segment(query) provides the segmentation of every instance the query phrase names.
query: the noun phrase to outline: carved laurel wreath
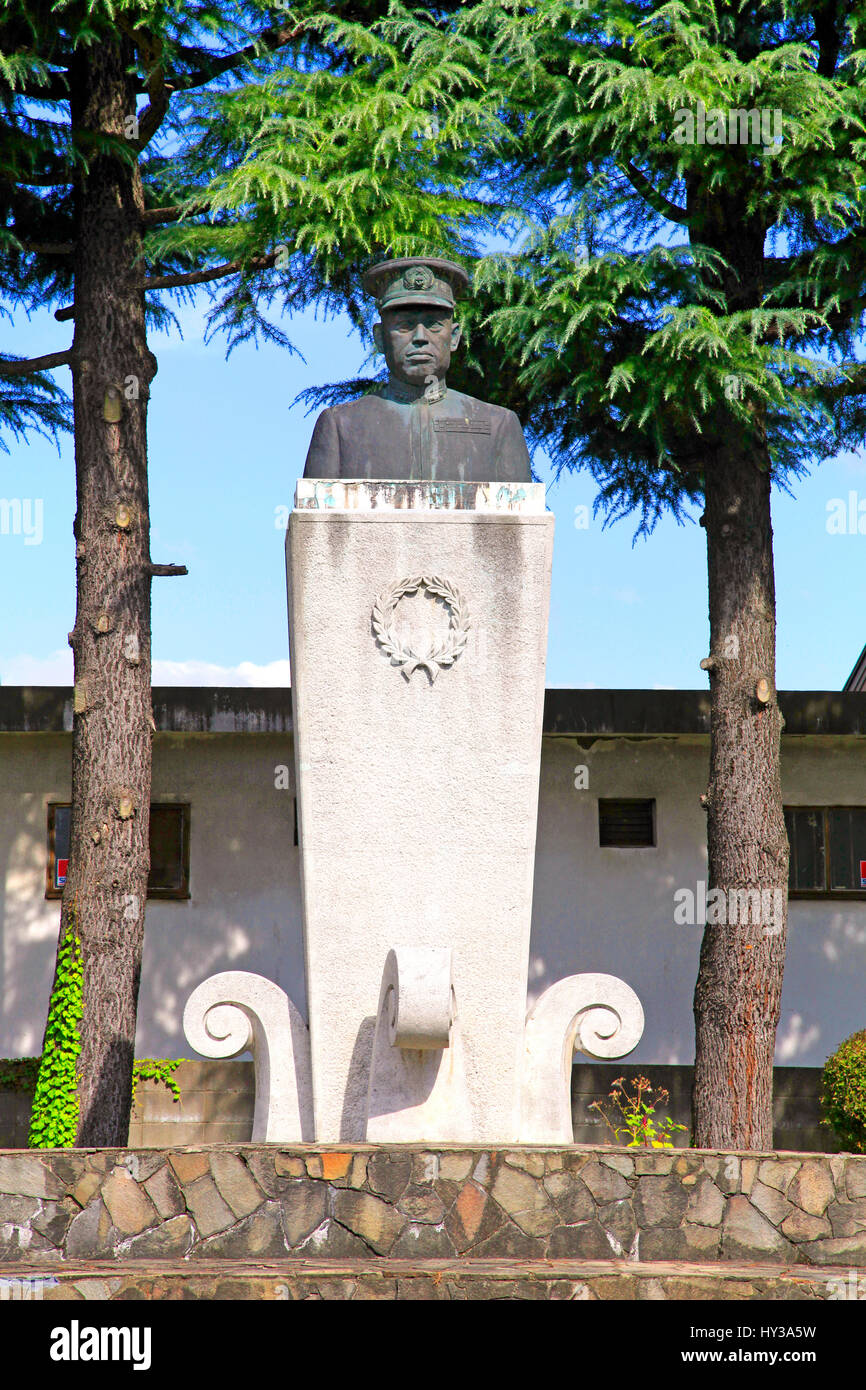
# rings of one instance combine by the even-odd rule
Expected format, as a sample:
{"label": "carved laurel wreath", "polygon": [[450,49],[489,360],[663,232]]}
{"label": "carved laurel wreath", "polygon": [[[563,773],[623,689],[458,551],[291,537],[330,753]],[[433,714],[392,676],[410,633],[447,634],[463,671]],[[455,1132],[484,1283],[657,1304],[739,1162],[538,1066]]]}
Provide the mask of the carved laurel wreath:
{"label": "carved laurel wreath", "polygon": [[[372,626],[378,643],[408,681],[417,668],[427,669],[432,684],[442,668],[451,665],[463,651],[467,643],[471,622],[465,598],[455,586],[441,577],[430,575],[420,575],[399,581],[383,591],[375,601],[372,611]],[[443,640],[425,652],[415,652],[401,641],[394,624],[394,613],[400,599],[421,589],[444,600],[449,609],[450,620],[448,633]]]}

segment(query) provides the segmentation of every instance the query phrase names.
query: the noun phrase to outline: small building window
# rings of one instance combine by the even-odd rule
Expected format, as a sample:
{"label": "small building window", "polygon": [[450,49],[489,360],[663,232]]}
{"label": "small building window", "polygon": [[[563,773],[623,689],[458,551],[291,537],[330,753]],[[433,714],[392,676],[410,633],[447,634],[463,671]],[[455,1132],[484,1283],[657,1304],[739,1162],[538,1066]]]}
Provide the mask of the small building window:
{"label": "small building window", "polygon": [[786,807],[784,813],[790,848],[789,893],[790,897],[806,897],[841,896],[866,898],[866,807]]}
{"label": "small building window", "polygon": [[[188,804],[160,803],[151,805],[149,829],[151,866],[148,881],[148,899],[189,899],[190,825],[190,808]],[[48,854],[46,898],[61,898],[66,881],[70,854],[70,831],[71,809],[70,804],[51,804],[48,808]]]}
{"label": "small building window", "polygon": [[50,805],[48,809],[48,839],[49,855],[47,888],[46,897],[60,897],[66,882],[69,858],[71,806],[67,805]]}
{"label": "small building window", "polygon": [[188,805],[166,804],[152,804],[150,810],[150,871],[148,881],[148,897],[155,898],[178,899],[189,897],[189,837],[190,809]]}
{"label": "small building window", "polygon": [[599,799],[599,847],[621,847],[630,848],[655,846],[655,801],[651,799]]}

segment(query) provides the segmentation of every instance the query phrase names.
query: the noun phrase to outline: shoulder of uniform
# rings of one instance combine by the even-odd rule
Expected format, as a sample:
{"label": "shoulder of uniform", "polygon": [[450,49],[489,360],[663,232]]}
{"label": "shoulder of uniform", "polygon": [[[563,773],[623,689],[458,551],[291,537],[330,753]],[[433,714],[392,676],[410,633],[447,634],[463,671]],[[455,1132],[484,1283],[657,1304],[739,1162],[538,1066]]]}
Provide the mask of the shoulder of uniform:
{"label": "shoulder of uniform", "polygon": [[319,419],[326,417],[335,422],[339,422],[348,417],[380,408],[382,403],[382,397],[377,393],[371,393],[350,401],[342,402],[324,409],[320,414]]}
{"label": "shoulder of uniform", "polygon": [[448,398],[453,398],[453,404],[459,409],[463,409],[465,413],[478,416],[484,416],[498,423],[504,423],[508,417],[517,418],[510,409],[449,389]]}

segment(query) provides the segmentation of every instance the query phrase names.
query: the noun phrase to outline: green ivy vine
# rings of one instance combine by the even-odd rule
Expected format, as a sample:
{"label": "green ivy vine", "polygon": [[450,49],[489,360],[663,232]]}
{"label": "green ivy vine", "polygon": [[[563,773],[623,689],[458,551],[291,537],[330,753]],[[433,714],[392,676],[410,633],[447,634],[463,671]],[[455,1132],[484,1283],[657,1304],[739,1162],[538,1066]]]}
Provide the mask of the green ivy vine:
{"label": "green ivy vine", "polygon": [[73,919],[68,924],[58,951],[56,980],[50,1001],[43,1052],[37,1078],[28,1142],[30,1148],[64,1148],[74,1146],[78,1124],[77,1063],[81,1047],[79,1030],[83,1009],[83,978],[81,948]]}
{"label": "green ivy vine", "polygon": [[[173,1074],[184,1059],[142,1058],[133,1061],[132,1104],[136,1104],[136,1087],[141,1082],[152,1081],[165,1086],[172,1094],[175,1104],[181,1101],[181,1089]],[[35,1092],[42,1058],[38,1057],[0,1059],[0,1092],[23,1093]]]}
{"label": "green ivy vine", "polygon": [[[57,974],[50,1002],[42,1057],[0,1061],[0,1089],[27,1091],[36,1081],[28,1141],[29,1148],[74,1148],[79,1118],[79,1102],[77,1088],[77,1065],[81,1047],[79,1029],[83,1011],[83,978],[81,948],[73,920],[67,928],[58,952]],[[182,1059],[141,1058],[133,1063],[132,1102],[134,1106],[138,1082],[151,1080],[167,1086],[176,1104],[180,1099],[180,1089],[174,1074]]]}
{"label": "green ivy vine", "polygon": [[[134,1060],[132,1086],[132,1105],[136,1104],[136,1090],[139,1083],[149,1081],[164,1085],[171,1092],[175,1104],[181,1101],[181,1090],[174,1074],[183,1059],[142,1058]],[[41,1066],[41,1057],[24,1057],[11,1059],[0,1059],[0,1092],[25,1093],[37,1091]],[[32,1117],[29,1141],[29,1147],[71,1147],[74,1143],[74,1136],[68,1144],[61,1144],[54,1136],[57,1131],[54,1112],[49,1112],[50,1129],[43,1123],[40,1127],[39,1136],[46,1132],[47,1137],[45,1142],[37,1136]],[[36,1102],[34,1096],[33,1117],[36,1112]],[[43,1114],[50,1108],[43,1105]]]}
{"label": "green ivy vine", "polygon": [[182,1059],[174,1059],[143,1058],[135,1060],[133,1067],[132,1102],[134,1107],[136,1099],[136,1089],[139,1082],[151,1080],[164,1085],[171,1092],[175,1103],[179,1103],[181,1098],[180,1088],[173,1074],[179,1066]]}

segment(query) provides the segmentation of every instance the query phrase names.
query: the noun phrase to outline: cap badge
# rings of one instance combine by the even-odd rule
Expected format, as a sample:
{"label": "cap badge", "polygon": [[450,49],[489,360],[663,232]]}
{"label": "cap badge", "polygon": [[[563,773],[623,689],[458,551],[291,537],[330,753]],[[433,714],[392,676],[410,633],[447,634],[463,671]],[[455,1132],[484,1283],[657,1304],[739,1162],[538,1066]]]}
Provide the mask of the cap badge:
{"label": "cap badge", "polygon": [[416,266],[407,270],[402,277],[403,286],[407,290],[427,291],[432,287],[434,282],[434,275],[428,266]]}

